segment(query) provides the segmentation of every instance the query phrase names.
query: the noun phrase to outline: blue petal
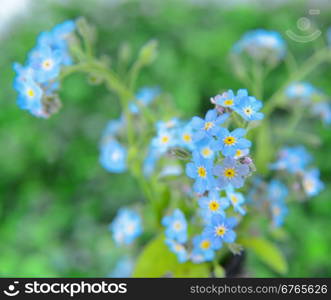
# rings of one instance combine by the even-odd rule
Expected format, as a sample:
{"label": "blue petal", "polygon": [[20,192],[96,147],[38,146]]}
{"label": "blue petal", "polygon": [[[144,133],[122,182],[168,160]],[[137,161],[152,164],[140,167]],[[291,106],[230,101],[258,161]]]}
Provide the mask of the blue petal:
{"label": "blue petal", "polygon": [[231,132],[231,135],[238,138],[239,136],[239,138],[244,136],[246,134],[246,130],[241,128],[238,128],[234,130]]}
{"label": "blue petal", "polygon": [[214,109],[210,110],[209,110],[206,115],[205,120],[207,121],[211,121],[216,119],[217,115],[217,111]]}
{"label": "blue petal", "polygon": [[222,150],[222,153],[223,155],[228,157],[229,156],[234,156],[236,152],[236,149],[232,146],[224,146]]}
{"label": "blue petal", "polygon": [[225,225],[229,228],[231,229],[235,227],[238,223],[237,219],[234,217],[230,217],[225,220]]}
{"label": "blue petal", "polygon": [[235,241],[236,237],[236,233],[232,230],[228,230],[224,235],[223,238],[224,241],[228,243],[233,243]]}
{"label": "blue petal", "polygon": [[195,179],[197,175],[196,174],[196,168],[194,163],[188,163],[186,166],[186,175],[189,177],[194,179],[194,177]]}
{"label": "blue petal", "polygon": [[250,141],[246,139],[242,138],[237,142],[236,146],[241,149],[245,149],[251,147],[251,141]]}
{"label": "blue petal", "polygon": [[197,129],[201,129],[199,128],[203,127],[204,123],[204,120],[199,117],[193,117],[190,124],[191,124],[192,128]]}

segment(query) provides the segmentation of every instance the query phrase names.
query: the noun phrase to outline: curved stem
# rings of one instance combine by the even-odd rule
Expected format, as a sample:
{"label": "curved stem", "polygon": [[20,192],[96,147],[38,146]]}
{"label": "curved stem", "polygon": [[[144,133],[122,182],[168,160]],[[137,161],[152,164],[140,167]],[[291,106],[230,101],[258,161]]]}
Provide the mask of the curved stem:
{"label": "curved stem", "polygon": [[95,72],[99,74],[104,80],[107,86],[118,94],[127,122],[127,131],[128,149],[130,149],[128,157],[128,162],[129,170],[136,179],[139,185],[147,198],[150,202],[151,206],[155,209],[155,205],[154,200],[158,197],[155,197],[152,186],[148,183],[143,174],[141,164],[142,164],[139,149],[137,148],[134,130],[134,126],[131,113],[129,110],[129,100],[136,98],[129,88],[122,83],[122,82],[113,71],[106,67],[96,60],[88,60],[75,65],[66,67],[62,72],[59,77],[60,80],[76,72],[92,73]]}

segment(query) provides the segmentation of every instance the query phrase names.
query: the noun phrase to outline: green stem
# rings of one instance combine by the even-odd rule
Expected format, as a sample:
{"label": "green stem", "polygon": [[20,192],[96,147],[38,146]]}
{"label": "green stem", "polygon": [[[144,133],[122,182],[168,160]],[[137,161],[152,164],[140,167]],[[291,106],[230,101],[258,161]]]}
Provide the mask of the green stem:
{"label": "green stem", "polygon": [[286,139],[287,138],[292,136],[297,126],[301,120],[303,116],[305,111],[305,107],[302,105],[303,106],[299,106],[295,109],[293,114],[292,114],[290,119],[288,125],[285,135]]}
{"label": "green stem", "polygon": [[322,63],[330,58],[330,52],[331,52],[329,48],[323,48],[310,57],[306,62],[293,73],[289,77],[288,79],[282,86],[278,91],[276,91],[266,104],[264,108],[264,112],[266,116],[272,112],[274,108],[281,104],[285,101],[285,98],[283,97],[284,91],[289,84],[294,81],[299,81],[306,77],[310,73],[318,66]]}
{"label": "green stem", "polygon": [[95,72],[101,75],[110,89],[118,94],[121,104],[123,110],[127,120],[127,131],[128,149],[130,149],[128,157],[128,162],[129,170],[136,179],[139,185],[153,208],[156,209],[155,200],[157,198],[154,194],[152,185],[150,185],[143,175],[142,169],[141,154],[136,144],[135,133],[132,115],[129,110],[129,101],[135,97],[128,87],[123,84],[122,82],[112,70],[102,65],[99,61],[93,60],[88,60],[72,66],[70,66],[65,68],[58,79],[62,79],[76,72],[80,72],[91,73]]}
{"label": "green stem", "polygon": [[264,74],[263,69],[260,63],[256,62],[253,67],[253,76],[254,80],[253,81],[254,83],[252,87],[253,91],[253,94],[257,97],[255,98],[262,99],[263,97],[263,86]]}

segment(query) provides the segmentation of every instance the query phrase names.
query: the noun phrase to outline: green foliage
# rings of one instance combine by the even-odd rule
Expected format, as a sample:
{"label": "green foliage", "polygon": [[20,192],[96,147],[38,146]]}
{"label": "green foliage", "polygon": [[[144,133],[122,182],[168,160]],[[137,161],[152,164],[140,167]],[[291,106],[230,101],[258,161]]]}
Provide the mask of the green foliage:
{"label": "green foliage", "polygon": [[[149,243],[145,247],[142,251],[137,260],[135,269],[132,277],[209,277],[210,275],[209,265],[205,263],[198,264],[194,264],[190,262],[179,263],[177,258],[174,253],[170,252],[165,243],[165,239],[164,235],[160,235]],[[218,276],[222,273],[218,272]]]}
{"label": "green foliage", "polygon": [[267,240],[263,238],[255,237],[250,237],[248,238],[244,238],[240,239],[239,243],[240,243],[250,251],[250,250],[263,262],[268,265],[271,269],[280,274],[286,274],[288,270],[287,263],[282,253],[274,244]]}
{"label": "green foliage", "polygon": [[256,129],[257,130],[257,134],[255,143],[256,157],[255,163],[258,171],[260,174],[264,174],[267,172],[269,163],[274,160],[275,154],[275,150],[276,150],[273,144],[272,139],[270,128],[270,126],[268,122],[268,120],[264,120],[260,128]]}
{"label": "green foliage", "polygon": [[[76,75],[68,78],[63,82],[60,95],[64,105],[59,114],[46,121],[37,119],[18,109],[12,83],[13,79],[12,62],[25,60],[26,54],[34,45],[38,33],[45,30],[66,19],[84,16],[89,23],[95,24],[98,32],[97,47],[109,64],[120,71],[124,65],[130,65],[141,47],[149,40],[158,39],[158,57],[143,73],[135,86],[160,85],[163,90],[170,93],[176,106],[180,108],[184,117],[191,117],[193,113],[202,114],[210,106],[209,97],[224,89],[246,88],[232,74],[227,55],[234,42],[248,29],[265,28],[280,31],[284,36],[287,29],[296,28],[296,20],[307,13],[303,1],[290,1],[282,7],[263,10],[264,3],[259,8],[253,2],[248,5],[221,7],[212,5],[194,6],[187,1],[125,1],[119,6],[96,5],[94,0],[74,0],[65,5],[60,1],[31,1],[31,11],[10,26],[1,38],[0,77],[1,94],[0,135],[0,160],[1,164],[0,185],[1,196],[0,203],[0,276],[104,276],[108,274],[123,251],[116,248],[106,227],[120,206],[144,201],[134,180],[124,175],[110,175],[98,165],[98,145],[100,133],[109,119],[119,117],[117,97],[107,94],[104,85],[90,86],[84,76]],[[331,276],[331,263],[329,258],[331,250],[330,216],[331,212],[331,162],[328,151],[331,147],[330,129],[308,121],[303,128],[307,134],[315,130],[324,144],[312,143],[312,149],[327,189],[309,203],[293,203],[283,230],[288,231],[286,243],[280,240],[278,247],[285,253],[289,263],[287,276]],[[268,158],[275,149],[274,140],[263,127],[258,143],[258,172],[262,171]],[[257,254],[248,256],[247,272],[255,276],[279,276]],[[264,102],[282,82],[286,73],[286,66],[280,66],[272,72],[265,84]],[[308,80],[331,95],[330,83],[331,71],[322,66]],[[299,44],[289,39],[285,40],[301,61],[323,42],[321,38],[314,44]],[[330,24],[330,12],[325,9],[317,21],[323,33]],[[169,199],[166,189],[159,206],[164,208]],[[199,265],[196,276],[206,276],[205,267]],[[160,261],[158,257],[145,263],[154,263]],[[94,33],[89,33],[92,43]],[[115,65],[120,57],[121,64]]]}

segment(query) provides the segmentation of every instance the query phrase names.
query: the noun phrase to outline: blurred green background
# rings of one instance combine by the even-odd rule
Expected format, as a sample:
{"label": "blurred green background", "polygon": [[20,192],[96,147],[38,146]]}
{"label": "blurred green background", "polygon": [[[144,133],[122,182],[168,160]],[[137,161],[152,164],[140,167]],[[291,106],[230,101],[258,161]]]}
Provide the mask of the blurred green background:
{"label": "blurred green background", "polygon": [[[64,82],[61,91],[61,96],[64,106],[60,113],[47,120],[37,119],[16,107],[16,95],[12,87],[13,76],[12,63],[16,61],[23,63],[29,50],[33,47],[38,34],[65,20],[83,16],[98,27],[98,52],[108,54],[116,61],[119,47],[129,44],[134,55],[147,40],[155,39],[159,40],[159,54],[152,66],[145,70],[139,80],[139,85],[158,85],[173,96],[174,101],[184,116],[188,118],[194,114],[202,114],[209,106],[209,97],[214,95],[221,89],[245,87],[233,76],[228,56],[232,45],[248,30],[258,28],[276,30],[282,33],[289,47],[299,60],[303,60],[322,44],[324,36],[313,43],[299,44],[285,37],[285,31],[292,28],[295,32],[297,19],[306,15],[309,8],[321,8],[321,14],[315,18],[319,28],[324,34],[331,23],[331,7],[309,6],[308,1],[253,1],[249,2],[233,1],[78,1],[30,1],[25,15],[15,18],[3,33],[0,42],[0,105],[0,276],[106,276],[112,270],[121,251],[114,246],[107,228],[117,209],[126,204],[143,200],[133,180],[125,174],[117,175],[108,174],[98,163],[98,145],[100,134],[107,121],[119,115],[119,109],[115,98],[107,92],[103,86],[89,86],[84,76],[74,75]],[[288,276],[331,276],[331,200],[331,163],[329,151],[331,147],[330,129],[316,123],[316,132],[324,142],[320,147],[311,148],[322,173],[322,179],[328,186],[321,195],[306,203],[292,205],[284,227],[290,235],[279,245],[290,263]],[[330,95],[331,68],[323,65],[307,79]],[[251,255],[247,259],[246,276],[278,276]],[[267,98],[284,79],[285,66],[279,66],[265,83]]]}

